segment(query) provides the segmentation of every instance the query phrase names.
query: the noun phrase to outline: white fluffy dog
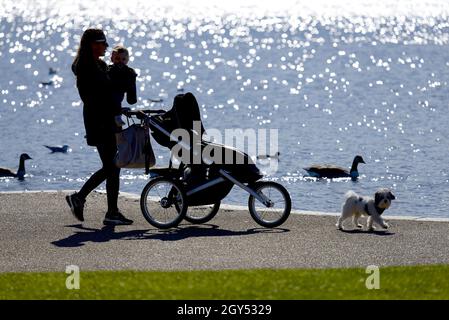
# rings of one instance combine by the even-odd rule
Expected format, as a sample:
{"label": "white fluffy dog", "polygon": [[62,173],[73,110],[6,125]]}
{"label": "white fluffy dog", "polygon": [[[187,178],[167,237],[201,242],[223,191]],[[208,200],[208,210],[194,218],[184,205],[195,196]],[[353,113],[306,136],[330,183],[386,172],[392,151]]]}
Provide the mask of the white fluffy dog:
{"label": "white fluffy dog", "polygon": [[365,196],[361,196],[353,191],[348,191],[345,195],[346,199],[342,208],[342,213],[338,220],[336,225],[338,229],[343,230],[343,223],[347,218],[352,217],[352,220],[355,227],[360,228],[364,227],[357,222],[361,215],[365,215],[368,216],[367,223],[367,227],[369,231],[374,230],[373,223],[374,222],[386,229],[390,226],[383,220],[381,216],[384,211],[390,207],[391,201],[395,199],[395,197],[389,189],[384,188],[378,190],[375,194],[374,198]]}

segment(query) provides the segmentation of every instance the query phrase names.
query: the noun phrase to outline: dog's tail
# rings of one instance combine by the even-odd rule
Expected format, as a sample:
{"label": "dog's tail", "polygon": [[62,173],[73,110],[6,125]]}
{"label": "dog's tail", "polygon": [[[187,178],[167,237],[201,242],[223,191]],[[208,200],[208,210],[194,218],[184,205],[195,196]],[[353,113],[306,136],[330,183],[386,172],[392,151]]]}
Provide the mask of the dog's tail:
{"label": "dog's tail", "polygon": [[358,197],[358,196],[353,190],[349,190],[349,191],[345,193],[345,199],[353,198],[354,197]]}

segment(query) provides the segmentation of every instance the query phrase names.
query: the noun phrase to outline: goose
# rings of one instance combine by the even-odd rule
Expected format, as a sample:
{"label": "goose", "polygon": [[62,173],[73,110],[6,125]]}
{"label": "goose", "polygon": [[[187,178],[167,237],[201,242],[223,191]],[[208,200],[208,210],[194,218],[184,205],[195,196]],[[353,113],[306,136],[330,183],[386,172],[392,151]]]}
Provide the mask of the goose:
{"label": "goose", "polygon": [[44,145],[44,147],[48,148],[52,153],[59,152],[63,153],[67,153],[69,146],[67,145],[63,145],[62,147],[60,146],[55,146],[55,147]]}
{"label": "goose", "polygon": [[257,159],[261,160],[272,159],[279,159],[280,153],[281,152],[277,152],[273,155],[259,155],[258,154]]}
{"label": "goose", "polygon": [[49,75],[53,75],[57,74],[57,70],[51,67],[49,69]]}
{"label": "goose", "polygon": [[304,169],[310,176],[318,178],[345,178],[349,177],[353,181],[357,180],[359,175],[358,170],[358,164],[361,163],[365,164],[365,162],[361,156],[357,155],[354,159],[350,171],[344,168],[333,165],[313,165]]}
{"label": "goose", "polygon": [[29,154],[24,153],[20,155],[19,166],[17,173],[10,169],[0,167],[0,177],[15,177],[19,179],[19,180],[23,180],[24,179],[25,171],[25,160],[33,159],[28,155]]}
{"label": "goose", "polygon": [[152,98],[147,99],[151,102],[156,103],[162,103],[163,101],[163,99],[162,98],[158,98],[154,99]]}

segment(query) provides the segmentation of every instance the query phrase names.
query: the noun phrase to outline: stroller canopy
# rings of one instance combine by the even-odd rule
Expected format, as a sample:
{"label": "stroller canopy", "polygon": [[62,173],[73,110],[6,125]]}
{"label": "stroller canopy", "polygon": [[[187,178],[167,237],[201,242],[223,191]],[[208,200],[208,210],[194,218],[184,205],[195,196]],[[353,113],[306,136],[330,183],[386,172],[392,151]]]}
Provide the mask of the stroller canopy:
{"label": "stroller canopy", "polygon": [[[201,132],[196,132],[201,138],[205,130],[202,122],[198,103],[195,97],[192,93],[188,92],[188,93],[175,96],[172,108],[160,116],[156,118],[162,127],[169,132],[178,129],[184,129],[188,131],[192,142],[194,132],[194,121],[200,121]],[[153,131],[153,136],[158,143],[166,147],[171,148],[177,143],[174,141],[170,141],[170,138],[159,132],[157,129]]]}

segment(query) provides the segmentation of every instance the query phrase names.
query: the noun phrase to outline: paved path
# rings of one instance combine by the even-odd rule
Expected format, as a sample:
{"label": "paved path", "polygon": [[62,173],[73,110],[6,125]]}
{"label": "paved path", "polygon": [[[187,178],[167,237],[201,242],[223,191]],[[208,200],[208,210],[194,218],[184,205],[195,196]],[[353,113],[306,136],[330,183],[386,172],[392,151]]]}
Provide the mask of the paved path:
{"label": "paved path", "polygon": [[294,214],[281,228],[272,230],[261,228],[253,221],[247,211],[221,210],[209,224],[198,226],[183,223],[179,228],[168,231],[157,230],[148,224],[141,215],[138,200],[120,197],[119,205],[127,216],[135,220],[135,225],[111,228],[102,226],[106,200],[105,195],[96,193],[89,196],[85,213],[86,221],[81,225],[71,215],[65,201],[63,192],[41,192],[37,193],[0,193],[0,272],[27,271],[64,271],[67,265],[76,264],[83,270],[112,269],[158,270],[227,269],[254,268],[310,268],[366,266],[373,264],[378,265],[449,264],[449,222],[439,222],[390,220],[390,231],[371,233],[356,231],[340,232],[334,226],[336,217]]}

